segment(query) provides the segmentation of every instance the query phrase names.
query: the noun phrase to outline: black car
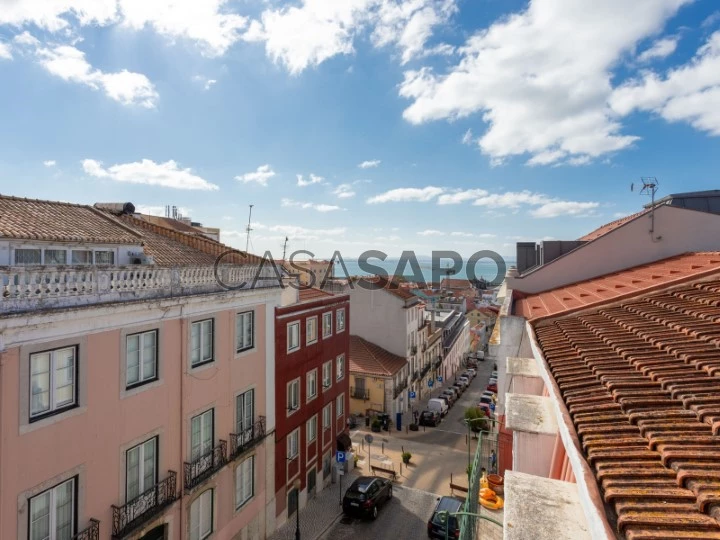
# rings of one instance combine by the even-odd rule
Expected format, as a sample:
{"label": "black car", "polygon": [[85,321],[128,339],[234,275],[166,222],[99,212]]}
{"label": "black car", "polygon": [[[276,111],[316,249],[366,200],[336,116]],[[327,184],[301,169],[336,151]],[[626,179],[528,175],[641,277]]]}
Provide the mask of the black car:
{"label": "black car", "polygon": [[428,537],[432,539],[442,539],[446,538],[446,527],[449,525],[447,533],[447,538],[459,538],[460,534],[459,522],[456,516],[451,516],[443,512],[453,513],[461,511],[462,505],[462,501],[456,498],[444,496],[445,497],[438,498],[438,502],[427,525]]}
{"label": "black car", "polygon": [[436,411],[425,410],[420,414],[419,421],[419,425],[424,426],[428,426],[435,427],[440,424],[441,420],[440,414]]}
{"label": "black car", "polygon": [[388,502],[392,497],[392,483],[387,479],[369,476],[364,476],[355,480],[345,494],[342,505],[344,514],[365,517],[377,518],[378,513],[378,508]]}

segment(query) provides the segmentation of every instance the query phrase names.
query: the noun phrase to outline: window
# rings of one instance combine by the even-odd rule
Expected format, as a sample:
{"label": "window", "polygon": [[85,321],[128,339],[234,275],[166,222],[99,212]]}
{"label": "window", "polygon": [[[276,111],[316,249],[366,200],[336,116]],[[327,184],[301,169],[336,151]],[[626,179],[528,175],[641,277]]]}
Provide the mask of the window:
{"label": "window", "polygon": [[92,264],[92,252],[87,250],[72,250],[71,255],[71,262],[73,265],[86,264]]}
{"label": "window", "polygon": [[343,307],[342,309],[338,309],[336,313],[336,332],[340,332],[344,331],[345,327],[345,310]]}
{"label": "window", "polygon": [[287,325],[287,351],[290,352],[294,351],[300,348],[299,336],[300,330],[300,322],[294,322]]}
{"label": "window", "polygon": [[254,345],[254,311],[249,311],[247,312],[236,314],[236,352],[239,352],[251,349]]}
{"label": "window", "polygon": [[317,370],[313,370],[308,372],[306,376],[307,382],[306,395],[307,393],[307,401],[309,402],[317,396]]}
{"label": "window", "polygon": [[126,337],[126,360],[127,364],[126,381],[126,386],[129,387],[142,384],[157,379],[157,330],[147,332],[129,335]]}
{"label": "window", "polygon": [[328,312],[323,314],[323,338],[331,337],[332,333],[332,312]]}
{"label": "window", "polygon": [[30,372],[31,396],[30,415],[31,421],[45,415],[72,407],[76,405],[77,351],[76,346],[60,349],[30,355]]}
{"label": "window", "polygon": [[191,328],[191,364],[193,367],[214,361],[213,360],[213,319],[206,320],[192,323]]}
{"label": "window", "polygon": [[251,499],[254,493],[254,456],[250,456],[239,464],[235,470],[236,490],[236,509],[240,508]]}
{"label": "window", "polygon": [[252,389],[240,394],[236,398],[236,434],[242,435],[242,443],[249,442],[252,438],[252,434],[254,419],[254,390]]}
{"label": "window", "polygon": [[293,459],[298,456],[299,446],[299,429],[297,429],[288,435],[287,445],[288,459]]}
{"label": "window", "polygon": [[336,358],[336,380],[338,381],[342,380],[344,376],[345,357],[343,353]]}
{"label": "window", "polygon": [[202,540],[209,537],[212,532],[213,524],[213,490],[209,489],[201,494],[191,505],[190,514],[190,540]]}
{"label": "window", "polygon": [[46,249],[44,252],[44,264],[49,265],[63,265],[67,263],[67,250],[51,249]]}
{"label": "window", "polygon": [[340,394],[336,399],[336,414],[337,418],[339,418],[343,415],[344,411],[344,394]]}
{"label": "window", "polygon": [[214,439],[214,417],[213,408],[196,416],[191,419],[191,461],[194,461],[203,456],[208,454],[212,451]]}
{"label": "window", "polygon": [[157,483],[157,437],[155,437],[130,449],[126,453],[126,502],[131,501],[152,487]]}
{"label": "window", "polygon": [[317,316],[306,318],[306,345],[317,342],[318,338],[317,323]]}
{"label": "window", "polygon": [[331,425],[332,403],[328,403],[323,409],[323,429],[325,430],[330,429]]}
{"label": "window", "polygon": [[328,361],[323,364],[323,388],[326,389],[331,386],[332,368],[332,362]]}
{"label": "window", "polygon": [[296,379],[288,383],[287,390],[287,408],[290,414],[295,411],[299,408],[299,402],[300,398],[299,393],[299,379]]}
{"label": "window", "polygon": [[30,499],[29,534],[29,540],[69,540],[75,532],[75,518],[76,478],[72,478]]}
{"label": "window", "polygon": [[306,432],[307,440],[307,445],[315,441],[317,437],[317,417],[315,414],[307,423],[306,427],[307,433]]}
{"label": "window", "polygon": [[94,251],[95,259],[95,264],[100,265],[109,265],[114,264],[114,251],[101,250],[103,251]]}
{"label": "window", "polygon": [[36,249],[20,248],[15,250],[15,265],[41,265],[41,249]]}

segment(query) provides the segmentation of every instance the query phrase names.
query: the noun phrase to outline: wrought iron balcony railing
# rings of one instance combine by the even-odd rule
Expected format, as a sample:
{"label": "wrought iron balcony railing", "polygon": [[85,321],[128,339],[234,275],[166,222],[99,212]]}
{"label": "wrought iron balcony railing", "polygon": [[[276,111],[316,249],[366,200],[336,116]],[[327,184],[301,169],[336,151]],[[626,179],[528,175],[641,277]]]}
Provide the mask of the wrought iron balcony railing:
{"label": "wrought iron balcony railing", "polygon": [[437,368],[441,365],[442,361],[442,359],[443,358],[439,357],[433,362],[432,366],[433,368]]}
{"label": "wrought iron balcony railing", "polygon": [[420,377],[420,372],[421,371],[417,370],[413,372],[412,381],[417,381]]}
{"label": "wrought iron balcony railing", "polygon": [[357,399],[369,400],[370,394],[369,389],[355,387],[351,387],[350,392],[351,390],[351,397]]}
{"label": "wrought iron balcony railing", "polygon": [[411,355],[415,355],[417,352],[417,347],[416,345],[412,345],[410,349]]}
{"label": "wrought iron balcony railing", "polygon": [[[177,472],[168,470],[168,476],[157,484],[123,506],[119,507],[112,504],[113,516],[113,539],[121,539],[140,526],[158,514],[177,499]],[[88,538],[93,539],[92,535]]]}
{"label": "wrought iron balcony railing", "polygon": [[100,540],[100,529],[99,527],[100,521],[95,519],[90,519],[90,524],[88,527],[74,535],[71,540]]}
{"label": "wrought iron balcony railing", "polygon": [[230,434],[230,461],[235,459],[258,444],[264,439],[266,432],[266,417],[260,416],[258,420],[251,424],[247,429],[243,429],[240,433],[236,433]]}
{"label": "wrought iron balcony railing", "polygon": [[407,383],[404,379],[395,387],[393,395],[395,400],[406,387],[407,389]]}
{"label": "wrought iron balcony railing", "polygon": [[423,342],[421,348],[422,352],[425,352],[427,349],[427,343],[425,342]]}
{"label": "wrought iron balcony railing", "polygon": [[210,451],[191,462],[184,462],[184,490],[188,491],[200,484],[221,468],[227,463],[226,451],[227,447],[227,442],[221,439],[218,444]]}
{"label": "wrought iron balcony railing", "polygon": [[428,373],[431,368],[431,364],[429,363],[428,363],[422,368],[421,373],[421,377],[423,377]]}

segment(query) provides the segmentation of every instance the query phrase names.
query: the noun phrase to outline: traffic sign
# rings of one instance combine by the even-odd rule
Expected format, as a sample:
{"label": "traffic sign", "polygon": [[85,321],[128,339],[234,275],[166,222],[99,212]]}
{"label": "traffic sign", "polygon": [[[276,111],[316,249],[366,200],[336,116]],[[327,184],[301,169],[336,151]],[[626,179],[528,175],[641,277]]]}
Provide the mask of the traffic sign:
{"label": "traffic sign", "polygon": [[443,382],[443,378],[442,376],[438,376],[438,382]]}
{"label": "traffic sign", "polygon": [[431,379],[429,379],[428,382],[428,387],[432,388],[433,384],[433,380]]}
{"label": "traffic sign", "polygon": [[416,392],[412,391],[410,392],[409,393],[409,398],[411,399],[415,399],[416,397]]}
{"label": "traffic sign", "polygon": [[338,463],[344,463],[346,460],[345,452],[342,452],[338,451],[336,455],[337,464]]}
{"label": "traffic sign", "polygon": [[370,444],[373,442],[373,436],[370,434],[366,434],[365,437],[364,436],[366,442]]}

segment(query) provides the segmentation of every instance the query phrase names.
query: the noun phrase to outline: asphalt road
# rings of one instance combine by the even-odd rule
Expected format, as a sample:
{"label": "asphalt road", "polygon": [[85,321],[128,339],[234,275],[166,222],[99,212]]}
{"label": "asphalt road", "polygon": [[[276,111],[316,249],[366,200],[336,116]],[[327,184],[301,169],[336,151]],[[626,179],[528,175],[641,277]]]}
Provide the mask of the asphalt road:
{"label": "asphalt road", "polygon": [[342,517],[320,537],[320,540],[377,540],[392,539],[396,540],[417,539],[427,538],[427,521],[430,517],[436,503],[436,495],[427,492],[395,485],[393,491],[393,499],[383,506],[379,511],[376,521]]}

